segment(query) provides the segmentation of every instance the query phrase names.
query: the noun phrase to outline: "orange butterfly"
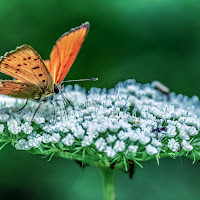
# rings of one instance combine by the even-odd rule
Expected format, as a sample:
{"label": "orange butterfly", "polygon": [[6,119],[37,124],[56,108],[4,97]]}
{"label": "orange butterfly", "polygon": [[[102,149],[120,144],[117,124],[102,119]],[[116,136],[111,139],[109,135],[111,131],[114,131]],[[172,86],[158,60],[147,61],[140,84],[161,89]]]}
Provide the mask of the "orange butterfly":
{"label": "orange butterfly", "polygon": [[[89,24],[90,23],[86,22],[79,27],[72,29],[68,32],[62,35],[56,43],[56,45],[54,46],[50,55],[50,60],[43,61],[39,54],[29,45],[23,45],[19,47],[15,50],[8,53],[0,59],[0,72],[2,72],[13,77],[18,80],[0,80],[0,94],[2,94],[17,98],[19,98],[32,99],[36,100],[41,103],[45,101],[50,98],[52,98],[54,93],[59,94],[61,91],[61,84],[69,70],[75,59],[87,34],[89,28]],[[84,80],[98,80],[96,79],[81,79]],[[37,110],[39,109],[39,105]]]}

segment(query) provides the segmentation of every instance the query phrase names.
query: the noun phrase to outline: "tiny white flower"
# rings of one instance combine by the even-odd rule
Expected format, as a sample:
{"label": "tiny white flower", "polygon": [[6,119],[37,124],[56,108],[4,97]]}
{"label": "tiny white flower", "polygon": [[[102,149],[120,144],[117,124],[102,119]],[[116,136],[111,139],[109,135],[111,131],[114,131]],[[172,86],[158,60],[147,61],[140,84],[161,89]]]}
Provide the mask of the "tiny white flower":
{"label": "tiny white flower", "polygon": [[60,142],[58,141],[62,138],[61,137],[59,133],[54,133],[49,139],[50,142],[55,143]]}
{"label": "tiny white flower", "polygon": [[41,128],[46,132],[47,132],[51,133],[54,129],[54,127],[49,125],[46,125]]}
{"label": "tiny white flower", "polygon": [[28,144],[30,147],[37,148],[41,145],[41,140],[38,138],[32,138],[34,139],[29,139],[28,142]]}
{"label": "tiny white flower", "polygon": [[82,147],[83,145],[83,147],[91,145],[93,142],[93,137],[87,135],[83,137],[81,144]]}
{"label": "tiny white flower", "polygon": [[25,134],[29,134],[32,133],[33,129],[33,127],[27,122],[25,122],[25,123],[21,125],[21,127],[23,131]]}
{"label": "tiny white flower", "polygon": [[153,137],[151,144],[156,147],[162,147],[163,145],[160,141],[154,138]]}
{"label": "tiny white flower", "polygon": [[30,114],[27,114],[23,115],[22,119],[23,118],[25,122],[31,122],[33,116],[30,115]]}
{"label": "tiny white flower", "polygon": [[35,116],[34,117],[33,121],[38,124],[46,123],[45,122],[45,118],[43,117],[41,117],[37,115]]}
{"label": "tiny white flower", "polygon": [[[125,131],[128,131],[126,130],[131,129],[131,124],[128,123],[122,120],[119,120],[119,124],[121,128]],[[124,120],[126,120],[125,118]]]}
{"label": "tiny white flower", "polygon": [[0,120],[1,122],[5,122],[9,119],[9,115],[7,114],[0,114]]}
{"label": "tiny white flower", "polygon": [[68,136],[66,136],[62,139],[62,143],[66,145],[67,146],[71,146],[75,141],[75,139],[73,135],[69,134],[66,135]]}
{"label": "tiny white flower", "polygon": [[109,99],[108,99],[105,104],[106,107],[112,107],[112,101]]}
{"label": "tiny white flower", "polygon": [[151,138],[150,140],[150,137],[148,137],[143,134],[142,133],[139,137],[139,142],[143,145],[145,145],[150,142]]}
{"label": "tiny white flower", "polygon": [[176,141],[173,137],[172,139],[169,139],[168,142],[168,148],[172,150],[174,152],[175,152],[180,148],[180,144],[177,142]]}
{"label": "tiny white flower", "polygon": [[176,127],[172,125],[168,125],[167,128],[167,136],[172,137],[176,136],[177,135],[176,128]]}
{"label": "tiny white flower", "polygon": [[21,127],[17,125],[12,125],[8,126],[8,129],[11,133],[15,135],[21,132]]}
{"label": "tiny white flower", "polygon": [[186,131],[181,129],[179,133],[180,138],[184,140],[190,140],[190,138]]}
{"label": "tiny white flower", "polygon": [[70,119],[69,121],[66,121],[58,122],[55,127],[54,131],[58,131],[65,132],[63,133],[69,132],[69,131],[72,126],[73,122],[72,123]]}
{"label": "tiny white flower", "polygon": [[136,145],[129,145],[128,147],[128,151],[134,154],[137,152],[138,148],[138,146]]}
{"label": "tiny white flower", "polygon": [[117,153],[112,147],[108,146],[107,146],[105,150],[105,154],[106,153],[108,157],[114,157]]}
{"label": "tiny white flower", "polygon": [[99,136],[99,132],[97,131],[87,131],[87,133],[86,134],[94,138],[97,138]]}
{"label": "tiny white flower", "polygon": [[125,140],[129,137],[129,133],[121,130],[120,132],[119,130],[118,137],[120,140]]}
{"label": "tiny white flower", "polygon": [[129,139],[134,142],[138,140],[140,138],[141,130],[142,129],[138,128],[135,130],[130,130],[129,133]]}
{"label": "tiny white flower", "polygon": [[117,138],[115,135],[111,135],[109,134],[106,139],[109,144],[113,143]]}
{"label": "tiny white flower", "polygon": [[181,144],[183,149],[186,151],[190,151],[193,150],[193,146],[189,144],[191,143],[187,142],[189,141],[183,140]]}
{"label": "tiny white flower", "polygon": [[106,147],[107,144],[104,138],[100,138],[96,140],[95,145],[98,150],[98,151],[102,152]]}
{"label": "tiny white flower", "polygon": [[190,127],[188,131],[188,133],[190,136],[194,136],[198,134],[198,130],[194,127]]}
{"label": "tiny white flower", "polygon": [[30,150],[31,148],[28,144],[28,143],[25,139],[21,139],[17,141],[15,145],[15,148],[18,150]]}
{"label": "tiny white flower", "polygon": [[158,153],[160,151],[156,150],[158,149],[156,148],[150,144],[149,143],[146,147],[146,151],[149,155],[153,155]]}
{"label": "tiny white flower", "polygon": [[123,141],[118,140],[115,142],[114,149],[116,152],[121,152],[125,150],[126,146],[125,142]]}
{"label": "tiny white flower", "polygon": [[111,124],[113,123],[109,124],[109,130],[112,132],[117,132],[118,131],[120,127],[119,124]]}
{"label": "tiny white flower", "polygon": [[71,130],[74,134],[75,137],[79,138],[83,138],[83,137],[85,133],[85,130],[81,127],[83,126],[81,126],[77,124],[77,125],[71,128]]}
{"label": "tiny white flower", "polygon": [[50,141],[51,135],[46,133],[44,133],[41,138],[42,138],[42,142],[45,143],[49,143]]}
{"label": "tiny white flower", "polygon": [[11,118],[11,120],[10,118],[7,122],[8,127],[11,126],[19,126],[20,125],[16,119]]}

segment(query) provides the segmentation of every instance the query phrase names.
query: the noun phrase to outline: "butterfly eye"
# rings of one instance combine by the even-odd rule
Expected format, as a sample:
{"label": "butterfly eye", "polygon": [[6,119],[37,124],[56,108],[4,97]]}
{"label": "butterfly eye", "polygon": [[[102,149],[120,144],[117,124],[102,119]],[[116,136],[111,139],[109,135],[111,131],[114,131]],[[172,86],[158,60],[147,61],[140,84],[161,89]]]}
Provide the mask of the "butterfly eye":
{"label": "butterfly eye", "polygon": [[59,94],[60,93],[60,89],[56,86],[54,84],[54,89],[53,90],[55,94]]}

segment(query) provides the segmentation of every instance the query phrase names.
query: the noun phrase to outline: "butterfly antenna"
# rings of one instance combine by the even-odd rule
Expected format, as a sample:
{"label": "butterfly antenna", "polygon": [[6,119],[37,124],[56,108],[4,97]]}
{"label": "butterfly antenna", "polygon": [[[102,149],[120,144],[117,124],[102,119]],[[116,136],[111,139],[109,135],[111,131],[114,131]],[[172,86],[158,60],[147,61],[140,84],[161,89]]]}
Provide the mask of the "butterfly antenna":
{"label": "butterfly antenna", "polygon": [[99,79],[97,78],[92,78],[90,79],[83,79],[73,80],[63,81],[62,83],[68,82],[72,82],[85,81],[97,81]]}

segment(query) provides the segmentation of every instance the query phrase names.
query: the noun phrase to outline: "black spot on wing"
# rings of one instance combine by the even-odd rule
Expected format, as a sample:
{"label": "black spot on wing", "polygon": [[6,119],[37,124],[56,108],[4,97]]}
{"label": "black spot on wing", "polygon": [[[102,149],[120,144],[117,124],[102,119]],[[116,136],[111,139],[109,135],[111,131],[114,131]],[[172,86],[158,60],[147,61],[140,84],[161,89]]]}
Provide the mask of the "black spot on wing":
{"label": "black spot on wing", "polygon": [[37,66],[35,67],[31,68],[33,69],[37,69],[41,67]]}

